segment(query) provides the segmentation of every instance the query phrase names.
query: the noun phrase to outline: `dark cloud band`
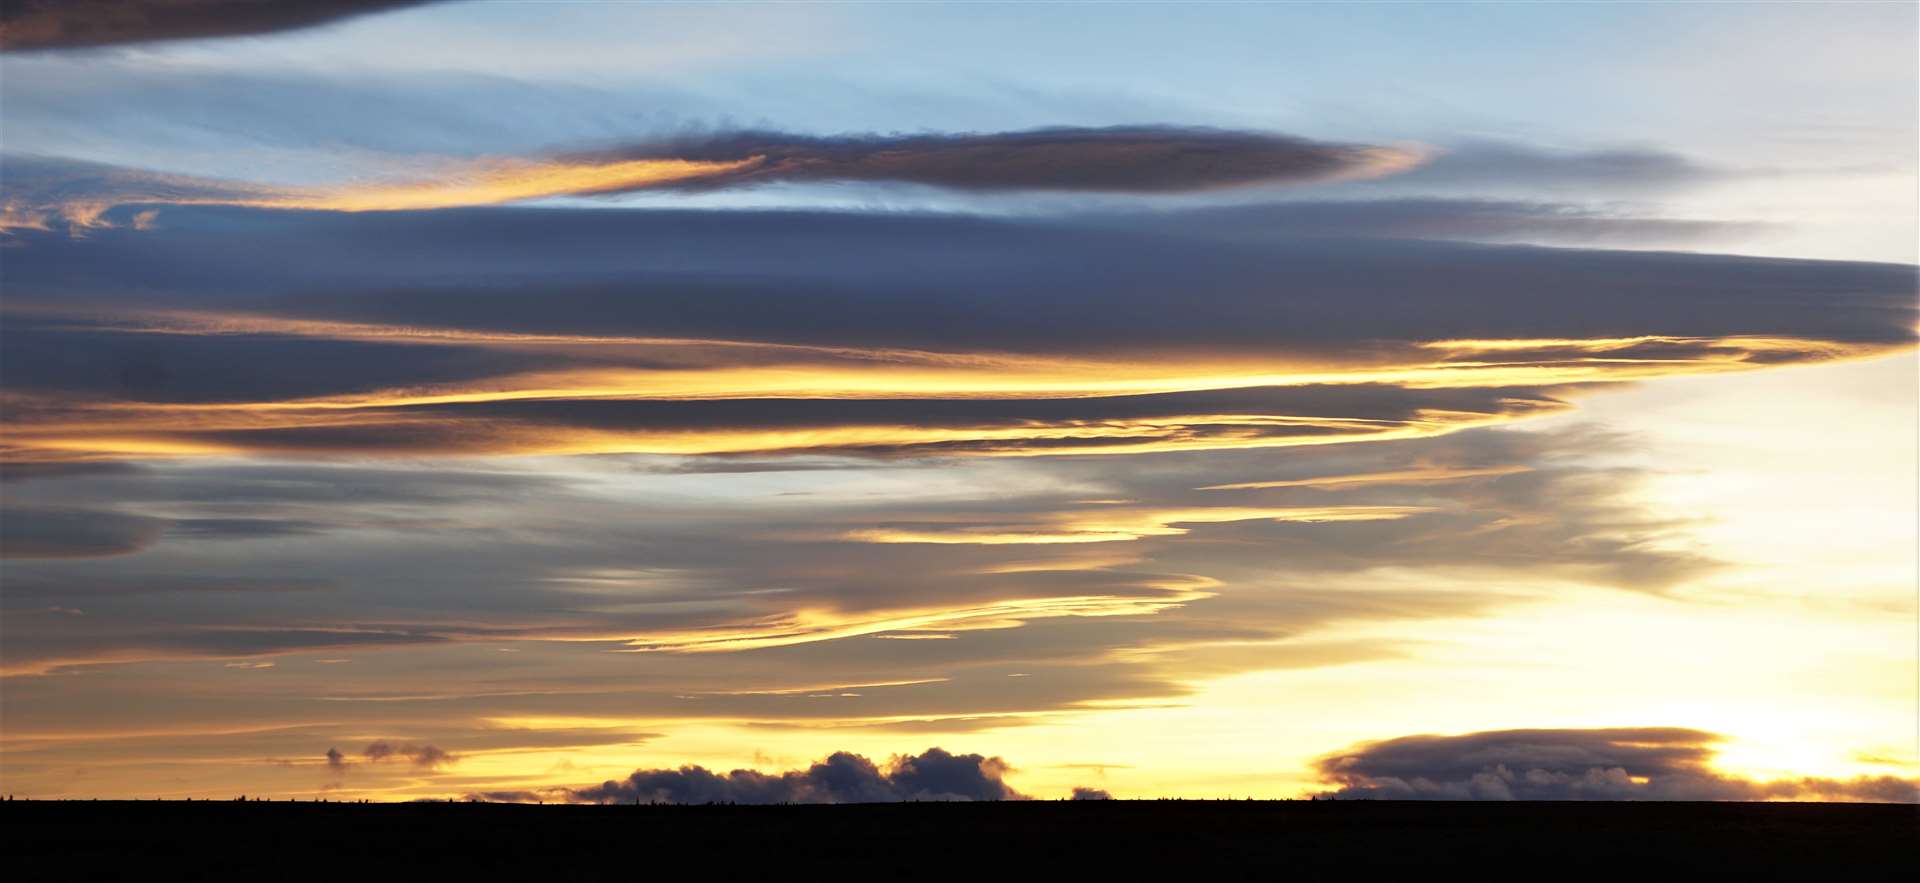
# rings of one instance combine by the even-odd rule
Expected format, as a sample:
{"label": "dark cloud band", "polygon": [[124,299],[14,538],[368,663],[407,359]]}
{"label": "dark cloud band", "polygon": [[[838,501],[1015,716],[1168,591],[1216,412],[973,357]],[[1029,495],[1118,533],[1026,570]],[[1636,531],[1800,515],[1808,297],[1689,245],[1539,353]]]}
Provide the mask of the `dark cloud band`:
{"label": "dark cloud band", "polygon": [[1392,438],[1553,411],[1569,386],[1869,355],[1911,345],[1915,320],[1912,269],[1890,265],[1301,236],[1299,219],[1271,228],[1157,224],[776,212],[466,210],[361,215],[191,208],[161,230],[36,235],[9,254],[10,313],[0,331],[0,370],[8,379],[10,460],[49,462],[158,453],[724,453],[858,450],[867,453],[1058,453]]}
{"label": "dark cloud band", "polygon": [[[767,182],[898,182],[974,191],[1041,190],[1129,193],[1166,193],[1392,173],[1418,164],[1418,154],[1404,149],[1326,143],[1277,135],[1223,130],[1165,127],[1119,127],[1094,129],[1063,128],[992,134],[809,137],[773,132],[751,132],[643,145],[575,159],[677,159],[745,165],[723,173],[686,179],[680,186],[707,189]],[[631,188],[609,187],[603,193]]]}
{"label": "dark cloud band", "polygon": [[183,39],[244,36],[311,27],[358,15],[417,5],[431,0],[10,0],[0,8],[0,50],[12,51],[80,48]]}
{"label": "dark cloud band", "polygon": [[1716,255],[1485,246],[1393,239],[1401,230],[1333,238],[1300,234],[1320,225],[1334,230],[1361,209],[1322,205],[1206,222],[1187,216],[1122,216],[1098,222],[788,211],[738,211],[481,209],[364,214],[189,208],[165,215],[158,230],[110,230],[85,239],[31,232],[7,256],[11,302],[127,303],[125,291],[140,290],[142,307],[237,309],[288,317],[519,332],[611,334],[945,350],[1044,353],[1278,347],[1347,351],[1381,340],[1774,336],[1850,341],[1910,342],[1917,322],[1911,266]]}

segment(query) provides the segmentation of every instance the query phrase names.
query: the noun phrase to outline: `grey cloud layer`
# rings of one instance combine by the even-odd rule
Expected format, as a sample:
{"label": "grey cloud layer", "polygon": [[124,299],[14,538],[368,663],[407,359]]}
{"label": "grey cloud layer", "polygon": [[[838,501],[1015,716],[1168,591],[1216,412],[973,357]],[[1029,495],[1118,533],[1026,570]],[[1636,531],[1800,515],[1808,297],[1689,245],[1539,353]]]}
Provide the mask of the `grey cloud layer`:
{"label": "grey cloud layer", "polygon": [[1885,776],[1842,780],[1810,777],[1761,781],[1720,773],[1707,768],[1720,737],[1708,732],[1676,728],[1623,728],[1586,730],[1506,730],[1451,736],[1411,736],[1366,744],[1322,759],[1317,767],[1325,780],[1340,787],[1331,794],[1343,798],[1463,800],[1757,800],[1782,798],[1920,803],[1920,782]]}
{"label": "grey cloud layer", "polygon": [[[666,458],[570,460],[558,475],[503,462],[379,464],[160,463],[32,478],[7,485],[14,503],[190,522],[236,518],[298,522],[312,530],[232,536],[170,529],[137,555],[5,562],[8,672],[86,672],[87,677],[7,677],[12,768],[50,769],[123,731],[189,720],[206,734],[174,746],[159,736],[141,743],[162,758],[306,757],[287,787],[314,788],[318,770],[351,765],[356,788],[423,771],[398,746],[437,746],[447,753],[625,744],[699,720],[782,730],[851,727],[877,732],[946,734],[1071,720],[1091,709],[1181,702],[1204,680],[1240,672],[1361,664],[1410,652],[1395,640],[1327,640],[1339,623],[1420,622],[1484,614],[1586,584],[1660,592],[1715,564],[1657,541],[1675,525],[1631,501],[1633,472],[1575,467],[1564,460],[1613,451],[1621,440],[1584,430],[1561,434],[1479,430],[1441,438],[1325,448],[1131,456],[1122,472],[1084,458],[870,467],[860,460],[794,473],[681,472]],[[919,765],[911,776],[842,758],[843,779],[808,769],[777,775],[658,769],[577,793],[589,800],[851,800],[995,795],[981,765]],[[1328,506],[1417,506],[1423,513],[1396,521],[1340,523],[1180,522],[1183,534],[1068,546],[878,544],[835,538],[847,531],[887,527],[961,531],[1134,510]],[[949,631],[927,624],[725,652],[673,651],[679,638],[808,631],[797,609],[851,621],[1092,596],[1154,615],[1048,615]],[[320,749],[362,740],[383,735],[392,763],[347,750],[330,768]],[[1455,478],[1316,483],[1319,478],[1424,470]],[[1422,573],[1421,585],[1380,586],[1368,575],[1393,569]],[[513,730],[517,718],[573,720],[564,731]],[[448,788],[491,788],[478,771]],[[184,687],[211,670],[219,688]],[[1206,489],[1239,482],[1278,482],[1274,487]],[[1211,598],[1186,592],[1205,579]]]}
{"label": "grey cloud layer", "polygon": [[0,558],[78,558],[127,554],[141,550],[156,540],[164,527],[164,522],[138,516],[101,512],[86,512],[54,507],[7,506],[0,509]]}

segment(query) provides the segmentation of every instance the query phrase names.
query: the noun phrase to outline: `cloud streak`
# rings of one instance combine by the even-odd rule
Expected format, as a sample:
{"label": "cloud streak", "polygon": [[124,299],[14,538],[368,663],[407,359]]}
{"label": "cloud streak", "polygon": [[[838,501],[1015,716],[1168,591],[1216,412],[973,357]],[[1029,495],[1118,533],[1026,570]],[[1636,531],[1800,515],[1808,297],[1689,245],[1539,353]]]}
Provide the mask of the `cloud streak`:
{"label": "cloud streak", "polygon": [[827,395],[655,400],[577,395],[556,389],[551,398],[439,403],[367,402],[342,406],[262,403],[258,407],[184,406],[67,407],[57,402],[21,400],[16,410],[28,421],[3,436],[21,460],[81,460],[100,457],[215,456],[234,453],[416,455],[652,453],[663,454],[831,453],[873,456],[1102,454],[1306,445],[1421,437],[1563,410],[1566,404],[1534,388],[1416,391],[1378,385],[1277,387],[1153,395],[1024,399],[845,399]]}
{"label": "cloud streak", "polygon": [[[117,206],[214,205],[337,212],[414,211],[501,204],[558,196],[588,196],[663,189],[714,190],[778,183],[907,184],[977,192],[1044,191],[1163,194],[1392,175],[1419,164],[1421,153],[1408,148],[1333,144],[1274,134],[1165,127],[1134,127],[971,134],[809,136],[770,132],[745,132],[647,142],[592,152],[442,161],[424,178],[402,174],[332,186],[292,187],[207,179],[35,157],[7,158],[10,193],[0,210],[0,228],[46,229],[61,220],[76,232],[109,225],[106,215]],[[135,227],[151,226],[155,215],[128,219]]]}

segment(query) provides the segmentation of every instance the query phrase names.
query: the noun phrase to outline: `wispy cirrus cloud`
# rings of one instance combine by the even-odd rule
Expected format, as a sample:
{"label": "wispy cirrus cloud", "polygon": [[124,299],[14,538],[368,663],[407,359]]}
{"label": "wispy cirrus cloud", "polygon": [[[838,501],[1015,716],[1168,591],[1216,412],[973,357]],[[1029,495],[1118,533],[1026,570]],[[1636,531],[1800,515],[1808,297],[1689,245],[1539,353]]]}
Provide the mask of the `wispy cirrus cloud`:
{"label": "wispy cirrus cloud", "polygon": [[[1637,472],[1556,466],[1553,455],[1612,443],[1602,436],[1480,430],[1444,437],[1313,447],[1134,456],[1120,478],[1095,458],[966,461],[874,473],[858,465],[790,476],[816,493],[633,507],[630,497],[683,479],[675,473],[630,472],[612,458],[565,482],[502,464],[420,470],[410,464],[242,465],[210,460],[18,484],[18,503],[110,517],[123,510],[192,522],[233,516],[326,524],[326,531],[248,539],[169,531],[143,553],[105,558],[8,562],[8,616],[37,617],[35,629],[10,636],[4,659],[14,673],[143,660],[258,659],[353,649],[387,653],[505,646],[554,653],[613,677],[624,658],[664,679],[620,707],[711,716],[825,714],[801,701],[837,676],[863,717],[1054,712],[1083,699],[1177,695],[1147,653],[1099,678],[1020,679],[1020,692],[969,673],[987,659],[1019,660],[1030,674],[1132,647],[1178,644],[1228,667],[1354,658],[1275,644],[1334,620],[1445,616],[1517,600],[1466,586],[1520,576],[1544,586],[1587,584],[1659,594],[1718,565],[1668,538],[1685,524],[1631,502]],[[601,685],[578,695],[474,698],[462,708],[583,716],[610,700]],[[701,672],[734,671],[721,657],[763,667],[769,655],[792,654],[808,688],[726,673],[726,696]],[[1442,593],[1383,592],[1352,581],[1373,570],[1414,570],[1463,583]],[[873,498],[852,489],[896,471],[914,492]],[[955,470],[971,493],[945,496],[923,485]],[[250,580],[204,566],[210,555],[245,561]],[[1228,477],[1270,479],[1238,490],[1212,490]],[[86,616],[38,614],[54,603],[85,608]],[[1224,657],[1203,647],[1223,640],[1240,646]],[[903,643],[951,649],[886,651]],[[410,702],[445,701],[429,689]]]}

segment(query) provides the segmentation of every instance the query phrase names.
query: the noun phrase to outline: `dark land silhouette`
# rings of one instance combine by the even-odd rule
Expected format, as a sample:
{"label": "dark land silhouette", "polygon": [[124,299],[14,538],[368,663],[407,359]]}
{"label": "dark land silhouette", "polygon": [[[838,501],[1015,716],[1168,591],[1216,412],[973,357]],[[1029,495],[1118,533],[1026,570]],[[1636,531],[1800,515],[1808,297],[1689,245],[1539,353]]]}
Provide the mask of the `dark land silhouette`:
{"label": "dark land silhouette", "polygon": [[520,805],[475,803],[374,804],[267,801],[13,801],[0,804],[0,835],[7,875],[14,880],[310,878],[339,875],[363,878],[599,879],[724,878],[838,874],[1162,874],[1257,873],[1309,879],[1399,878],[1442,872],[1537,879],[1611,877],[1859,880],[1904,879],[1920,852],[1920,807],[1908,805],[1688,803],[1475,803],[1358,801],[1059,801],[803,806]]}

